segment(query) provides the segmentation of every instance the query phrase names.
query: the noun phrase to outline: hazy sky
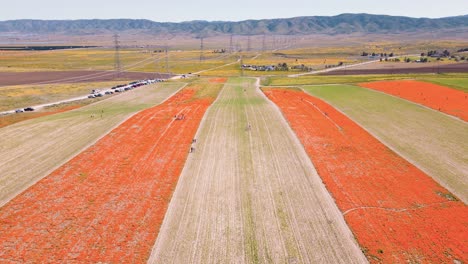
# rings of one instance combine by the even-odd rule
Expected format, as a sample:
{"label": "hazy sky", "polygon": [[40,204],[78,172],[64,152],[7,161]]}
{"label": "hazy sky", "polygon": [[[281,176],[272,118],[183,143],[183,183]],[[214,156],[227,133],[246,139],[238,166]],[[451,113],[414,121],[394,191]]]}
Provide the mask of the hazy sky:
{"label": "hazy sky", "polygon": [[468,0],[447,0],[443,1],[437,0],[191,0],[58,0],[25,0],[9,1],[5,0],[0,9],[0,20],[23,19],[79,19],[98,18],[102,19],[115,18],[142,18],[162,22],[176,22],[194,20],[209,20],[236,21],[250,19],[279,18],[320,15],[325,16],[335,15],[343,13],[363,13],[396,15],[416,17],[428,17],[433,18],[468,14]]}

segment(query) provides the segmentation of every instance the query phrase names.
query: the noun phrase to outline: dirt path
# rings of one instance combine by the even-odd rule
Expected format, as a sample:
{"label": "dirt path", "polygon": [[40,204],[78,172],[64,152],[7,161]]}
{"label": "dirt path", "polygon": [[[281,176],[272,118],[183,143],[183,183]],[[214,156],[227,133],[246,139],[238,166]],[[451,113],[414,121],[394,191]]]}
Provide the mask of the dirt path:
{"label": "dirt path", "polygon": [[275,106],[268,102],[251,79],[231,79],[225,86],[217,100],[208,111],[197,134],[196,150],[189,158],[184,168],[148,263],[362,263],[367,261],[356,243],[341,214],[323,185],[301,145]]}
{"label": "dirt path", "polygon": [[181,88],[182,84],[158,84],[140,88],[76,110],[30,120],[5,127],[0,129],[0,137],[2,141],[0,145],[0,207],[15,196],[61,165],[101,137],[136,112],[160,103]]}

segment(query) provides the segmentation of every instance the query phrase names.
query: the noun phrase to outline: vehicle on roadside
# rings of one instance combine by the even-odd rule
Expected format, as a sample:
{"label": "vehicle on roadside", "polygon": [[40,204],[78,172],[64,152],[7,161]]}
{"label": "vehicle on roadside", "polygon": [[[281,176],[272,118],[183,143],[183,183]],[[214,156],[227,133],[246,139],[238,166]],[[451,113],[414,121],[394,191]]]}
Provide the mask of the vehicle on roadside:
{"label": "vehicle on roadside", "polygon": [[34,111],[35,109],[31,107],[26,107],[28,108],[24,108],[24,111]]}
{"label": "vehicle on roadside", "polygon": [[88,98],[95,98],[95,95],[94,94],[90,94],[89,96],[88,94]]}
{"label": "vehicle on roadside", "polygon": [[25,111],[22,109],[17,109],[16,108],[15,113],[21,113]]}

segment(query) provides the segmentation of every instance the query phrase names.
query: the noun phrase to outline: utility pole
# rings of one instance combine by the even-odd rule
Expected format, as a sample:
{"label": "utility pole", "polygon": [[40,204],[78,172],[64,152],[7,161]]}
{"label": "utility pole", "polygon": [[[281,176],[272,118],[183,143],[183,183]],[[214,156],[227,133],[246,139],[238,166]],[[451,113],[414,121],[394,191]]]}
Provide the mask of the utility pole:
{"label": "utility pole", "polygon": [[119,78],[120,78],[121,70],[122,72],[120,57],[120,45],[119,36],[118,34],[114,34],[114,39],[115,53],[114,70],[116,73],[116,77]]}
{"label": "utility pole", "polygon": [[265,53],[266,51],[266,36],[267,35],[263,34],[262,43],[262,53]]}
{"label": "utility pole", "polygon": [[244,76],[243,60],[242,54],[241,52],[240,55],[240,61],[241,73],[241,77]]}
{"label": "utility pole", "polygon": [[168,47],[166,44],[165,51],[165,61],[166,73],[169,74],[169,58]]}
{"label": "utility pole", "polygon": [[204,39],[202,36],[200,39],[201,43],[200,44],[200,61],[201,63],[204,59]]}
{"label": "utility pole", "polygon": [[230,53],[232,53],[234,51],[233,42],[233,34],[231,34],[230,37],[229,52]]}

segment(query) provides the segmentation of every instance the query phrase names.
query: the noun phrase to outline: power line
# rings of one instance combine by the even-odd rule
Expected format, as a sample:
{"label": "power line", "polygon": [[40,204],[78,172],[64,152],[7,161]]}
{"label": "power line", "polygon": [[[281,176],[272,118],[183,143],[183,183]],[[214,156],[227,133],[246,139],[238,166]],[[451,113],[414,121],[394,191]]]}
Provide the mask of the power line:
{"label": "power line", "polygon": [[200,62],[204,60],[204,39],[202,36],[200,39],[201,43],[200,44]]}
{"label": "power line", "polygon": [[169,56],[168,47],[166,44],[165,51],[165,59],[166,73],[169,73]]}
{"label": "power line", "polygon": [[120,78],[121,69],[120,52],[120,45],[119,36],[118,34],[114,34],[114,37],[115,55],[114,69],[118,78]]}
{"label": "power line", "polygon": [[233,34],[231,34],[230,37],[229,52],[230,53],[232,53],[234,51],[233,42]]}
{"label": "power line", "polygon": [[263,34],[262,45],[262,52],[263,54],[266,50],[266,36],[267,35]]}

